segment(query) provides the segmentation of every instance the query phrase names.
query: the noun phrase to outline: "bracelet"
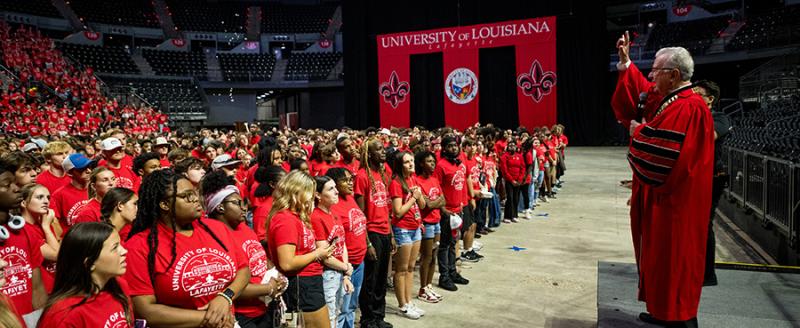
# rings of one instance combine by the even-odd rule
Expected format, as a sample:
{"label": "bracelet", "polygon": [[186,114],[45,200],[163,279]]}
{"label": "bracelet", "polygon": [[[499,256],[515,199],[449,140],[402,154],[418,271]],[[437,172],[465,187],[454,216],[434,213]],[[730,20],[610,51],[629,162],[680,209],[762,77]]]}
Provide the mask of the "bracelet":
{"label": "bracelet", "polygon": [[232,306],[233,304],[233,300],[229,297],[223,293],[218,293],[217,296],[222,296],[229,304],[229,306]]}

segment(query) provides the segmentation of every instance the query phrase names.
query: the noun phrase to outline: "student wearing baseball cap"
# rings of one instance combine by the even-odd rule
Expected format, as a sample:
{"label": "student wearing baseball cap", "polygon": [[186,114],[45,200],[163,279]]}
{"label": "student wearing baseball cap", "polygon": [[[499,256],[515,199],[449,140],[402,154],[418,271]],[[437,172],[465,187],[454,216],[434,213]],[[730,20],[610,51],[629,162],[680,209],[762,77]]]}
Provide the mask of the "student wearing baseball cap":
{"label": "student wearing baseball cap", "polygon": [[89,159],[79,152],[66,157],[62,163],[62,167],[66,173],[70,178],[70,183],[55,191],[52,195],[50,205],[54,212],[62,227],[63,232],[67,231],[82,208],[88,201],[88,186],[92,169],[96,166],[96,162]]}
{"label": "student wearing baseball cap", "polygon": [[122,162],[126,155],[124,152],[124,147],[122,143],[119,139],[112,137],[104,139],[101,143],[101,149],[105,160],[99,163],[100,166],[104,166],[111,170],[117,178],[117,187],[127,188],[138,192],[140,182],[140,178],[133,171],[131,167],[126,165]]}
{"label": "student wearing baseball cap", "polygon": [[163,168],[167,168],[171,166],[171,164],[168,158],[169,153],[170,149],[170,144],[166,138],[162,137],[157,137],[153,146],[153,151],[159,154],[159,159],[160,163]]}
{"label": "student wearing baseball cap", "polygon": [[234,176],[241,163],[241,161],[237,159],[232,158],[229,154],[224,154],[216,157],[213,161],[211,165],[212,170],[217,170],[221,169],[225,172],[230,176]]}

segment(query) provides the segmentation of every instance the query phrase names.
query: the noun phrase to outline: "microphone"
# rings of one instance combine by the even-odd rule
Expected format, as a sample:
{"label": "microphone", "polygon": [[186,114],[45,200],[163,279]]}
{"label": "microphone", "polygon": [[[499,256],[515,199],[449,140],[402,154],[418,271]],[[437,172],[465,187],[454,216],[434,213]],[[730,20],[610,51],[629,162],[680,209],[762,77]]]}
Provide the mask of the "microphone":
{"label": "microphone", "polygon": [[646,101],[648,96],[647,92],[641,92],[639,95],[639,101],[637,107],[638,110],[643,110],[645,106]]}

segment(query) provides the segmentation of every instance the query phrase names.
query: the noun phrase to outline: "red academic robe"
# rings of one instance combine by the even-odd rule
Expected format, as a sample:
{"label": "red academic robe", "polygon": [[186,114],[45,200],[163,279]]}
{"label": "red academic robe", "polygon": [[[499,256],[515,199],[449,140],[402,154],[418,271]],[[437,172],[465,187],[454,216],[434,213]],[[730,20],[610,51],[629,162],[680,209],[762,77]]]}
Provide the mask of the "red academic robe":
{"label": "red academic robe", "polygon": [[[620,71],[617,84],[616,89],[612,97],[612,107],[618,121],[628,130],[631,120],[642,121],[648,122],[652,120],[659,104],[664,96],[654,90],[654,83],[647,80],[635,65],[631,62],[630,66],[625,70]],[[641,92],[647,92],[647,97],[645,103],[644,110],[639,110],[638,107]]]}
{"label": "red academic robe", "polygon": [[[646,302],[648,312],[658,319],[670,321],[684,321],[696,317],[704,276],[706,240],[711,202],[714,145],[713,140],[713,119],[709,110],[700,96],[688,88],[677,94],[677,98],[657,114],[661,98],[644,116],[648,123],[638,126],[632,135],[628,159],[634,173],[631,203],[631,228],[639,274],[639,300]],[[630,90],[636,86],[645,86],[652,91],[648,81],[639,73],[634,76],[621,77],[637,71],[629,71],[621,75],[617,91],[621,91],[619,84],[634,81],[623,88],[626,94],[638,94],[639,90]],[[614,99],[626,98],[615,94]]]}

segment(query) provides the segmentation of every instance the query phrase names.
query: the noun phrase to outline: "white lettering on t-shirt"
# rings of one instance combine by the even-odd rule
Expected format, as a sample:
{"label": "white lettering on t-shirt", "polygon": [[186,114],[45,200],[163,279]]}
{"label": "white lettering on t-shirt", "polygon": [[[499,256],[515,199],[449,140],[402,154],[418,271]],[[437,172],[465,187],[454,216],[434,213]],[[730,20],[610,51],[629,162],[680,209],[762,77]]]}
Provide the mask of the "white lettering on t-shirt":
{"label": "white lettering on t-shirt", "polygon": [[0,248],[0,256],[4,261],[8,263],[4,271],[6,283],[0,290],[3,294],[9,297],[13,297],[28,293],[28,283],[32,277],[32,270],[28,260],[27,252],[23,249],[13,246]]}
{"label": "white lettering on t-shirt", "polygon": [[228,254],[215,248],[199,248],[193,251],[189,251],[182,255],[176,264],[172,279],[172,288],[175,292],[180,289],[187,292],[192,297],[201,297],[214,294],[225,288],[230,281],[232,281],[235,274],[235,269],[234,262]]}
{"label": "white lettering on t-shirt", "polygon": [[251,276],[257,277],[256,276],[260,277],[264,275],[267,270],[266,255],[265,251],[263,247],[259,242],[252,240],[247,240],[242,244],[242,248],[248,258],[250,271],[251,271]]}

